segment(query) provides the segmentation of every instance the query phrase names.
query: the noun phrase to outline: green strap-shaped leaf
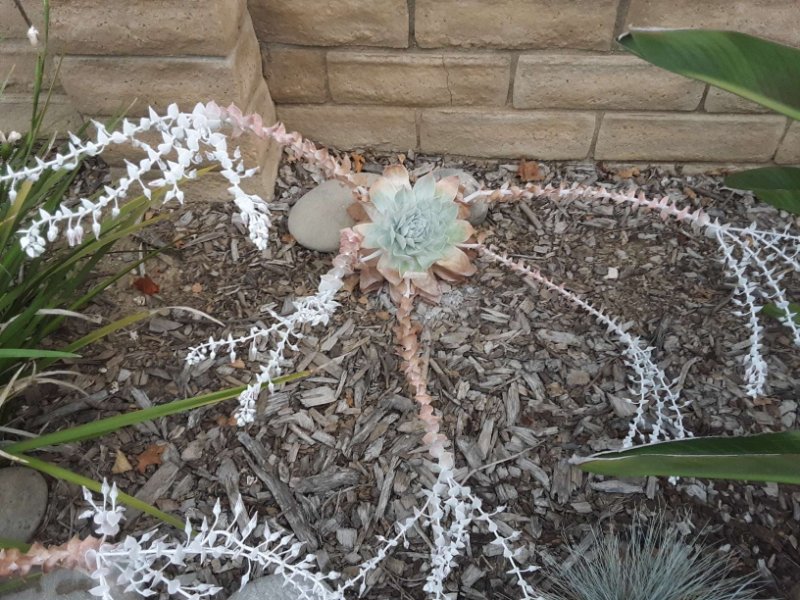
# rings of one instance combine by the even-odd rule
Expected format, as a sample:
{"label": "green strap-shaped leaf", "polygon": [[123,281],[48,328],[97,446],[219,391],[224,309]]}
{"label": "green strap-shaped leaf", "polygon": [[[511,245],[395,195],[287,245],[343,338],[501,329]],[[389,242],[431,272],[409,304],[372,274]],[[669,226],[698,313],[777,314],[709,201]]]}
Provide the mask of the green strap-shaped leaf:
{"label": "green strap-shaped leaf", "polygon": [[800,484],[800,432],[795,431],[740,437],[711,437],[667,442],[632,448],[621,452],[605,452],[574,461],[582,470],[598,474],[620,476],[678,476],[788,483]]}
{"label": "green strap-shaped leaf", "polygon": [[800,50],[745,34],[736,32],[707,30],[634,30],[621,36],[618,42],[632,52],[655,65],[679,74],[709,83],[760,104],[796,120],[800,120]]}
{"label": "green strap-shaped leaf", "polygon": [[[135,424],[189,411],[198,408],[213,405],[236,397],[248,387],[240,386],[171,402],[114,416],[13,443],[0,447],[4,451],[10,453],[24,453],[50,446],[80,441],[101,436]],[[311,371],[302,371],[282,376],[272,380],[276,386],[301,379],[310,375]]]}
{"label": "green strap-shaped leaf", "polygon": [[[27,466],[48,475],[88,489],[96,493],[100,493],[102,487],[101,483],[48,462],[26,455],[13,453],[9,453]],[[167,524],[175,527],[180,530],[184,530],[184,523],[180,519],[162,511],[151,504],[121,492],[117,495],[119,503],[157,518]]]}
{"label": "green strap-shaped leaf", "polygon": [[0,358],[53,358],[57,359],[66,358],[79,358],[80,355],[69,352],[56,351],[33,349],[6,349],[0,348]]}
{"label": "green strap-shaped leaf", "polygon": [[752,190],[758,198],[779,209],[785,210],[794,214],[800,214],[800,168],[794,167],[763,167],[732,174],[725,178],[725,185],[732,188]]}

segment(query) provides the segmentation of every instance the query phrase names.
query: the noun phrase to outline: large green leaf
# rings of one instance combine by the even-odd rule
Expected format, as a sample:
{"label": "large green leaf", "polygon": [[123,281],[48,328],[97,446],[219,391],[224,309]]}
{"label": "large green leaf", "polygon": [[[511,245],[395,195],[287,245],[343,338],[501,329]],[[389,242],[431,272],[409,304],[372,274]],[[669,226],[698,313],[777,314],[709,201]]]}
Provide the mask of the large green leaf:
{"label": "large green leaf", "polygon": [[703,30],[634,30],[619,37],[619,43],[645,60],[670,71],[709,83],[760,104],[796,120],[800,120],[800,50],[738,32]]}
{"label": "large green leaf", "polygon": [[674,441],[642,446],[619,452],[607,452],[576,460],[576,464],[584,471],[605,475],[624,476],[679,476],[789,483],[800,484],[800,431],[772,433],[743,437],[711,437]]}
{"label": "large green leaf", "polygon": [[732,188],[752,190],[760,199],[779,209],[785,210],[794,214],[800,214],[800,168],[794,167],[763,167],[732,174],[725,178],[725,185]]}

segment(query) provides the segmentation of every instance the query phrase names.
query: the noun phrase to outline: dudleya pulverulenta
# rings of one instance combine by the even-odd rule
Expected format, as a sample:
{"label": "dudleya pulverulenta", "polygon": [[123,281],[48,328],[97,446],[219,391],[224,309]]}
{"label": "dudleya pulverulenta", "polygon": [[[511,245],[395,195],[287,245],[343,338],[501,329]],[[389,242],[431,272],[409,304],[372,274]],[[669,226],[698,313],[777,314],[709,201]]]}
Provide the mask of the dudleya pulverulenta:
{"label": "dudleya pulverulenta", "polygon": [[353,229],[363,238],[361,245],[367,254],[361,274],[361,289],[373,289],[385,280],[389,281],[393,294],[400,290],[402,283],[413,285],[420,295],[432,301],[438,300],[442,292],[437,278],[447,281],[458,281],[474,273],[476,269],[465,252],[457,246],[466,242],[474,233],[472,226],[465,220],[459,218],[460,208],[455,200],[459,187],[458,177],[449,177],[437,182],[432,174],[421,177],[412,188],[407,170],[401,165],[394,165],[386,168],[383,175],[369,190],[370,201],[362,205],[369,220],[356,225]]}

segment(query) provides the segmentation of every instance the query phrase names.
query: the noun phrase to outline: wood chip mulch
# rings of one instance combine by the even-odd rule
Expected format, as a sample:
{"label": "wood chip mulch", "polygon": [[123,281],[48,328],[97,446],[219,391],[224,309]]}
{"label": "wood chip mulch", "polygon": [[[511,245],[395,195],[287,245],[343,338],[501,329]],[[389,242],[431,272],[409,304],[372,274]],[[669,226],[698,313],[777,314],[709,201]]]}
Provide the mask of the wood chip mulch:
{"label": "wood chip mulch", "polygon": [[[459,463],[475,470],[468,483],[489,507],[507,506],[500,520],[521,532],[529,563],[544,566],[533,582],[546,588],[546,571],[569,557],[569,548],[588,541],[590,527],[629,523],[633,513],[662,511],[689,530],[706,529],[708,541],[737,557],[743,571],[759,571],[773,596],[786,597],[800,581],[800,487],[685,479],[671,485],[665,478],[618,480],[585,475],[568,464],[571,457],[618,446],[628,427],[627,375],[617,344],[590,317],[543,290],[536,290],[498,267],[479,260],[479,274],[446,294],[440,306],[419,306],[429,364],[430,388],[444,414],[444,429],[454,441]],[[377,535],[386,534],[419,503],[419,491],[436,479],[426,463],[415,407],[404,386],[392,344],[393,307],[385,293],[365,295],[354,289],[341,295],[342,306],[329,326],[308,331],[294,360],[295,368],[317,367],[317,374],[261,400],[259,423],[242,430],[230,422],[234,401],[130,428],[97,440],[55,449],[45,457],[90,477],[114,479],[120,488],[182,518],[208,515],[216,497],[228,502],[241,493],[247,508],[293,531],[317,556],[319,567],[351,573],[374,552]],[[744,395],[742,382],[746,329],[732,314],[732,286],[721,270],[714,245],[681,225],[609,205],[533,203],[493,206],[481,230],[498,246],[615,315],[656,348],[655,357],[671,377],[683,376],[683,396],[690,401],[688,425],[696,435],[755,433],[797,428],[800,355],[779,323],[767,322],[765,355],[769,365],[769,394],[754,400]],[[146,249],[181,238],[180,244],[149,263],[147,273],[160,289],[154,296],[143,295],[127,277],[89,311],[110,319],[146,307],[191,306],[221,320],[225,328],[176,308],[95,345],[73,364],[87,397],[60,395],[46,388],[24,400],[13,425],[35,432],[48,431],[247,382],[257,367],[243,356],[232,364],[225,356],[189,369],[183,361],[188,347],[209,338],[246,333],[252,323],[267,322],[266,308],[287,313],[294,298],[312,293],[332,258],[296,246],[278,217],[271,249],[259,253],[248,241],[227,204],[195,205],[189,203],[139,239]],[[671,194],[733,223],[783,227],[792,220],[746,195],[723,188],[717,175],[679,175],[660,168],[607,170],[600,164],[540,164],[542,182],[574,181],[625,189],[635,184],[650,196]],[[487,536],[477,531],[448,589],[467,599],[512,599],[519,595]],[[422,599],[429,539],[419,530],[408,549],[398,549],[370,579],[366,598]],[[54,544],[89,529],[75,518],[83,508],[80,492],[70,485],[53,481],[51,509],[38,538]],[[490,188],[516,177],[516,163],[443,161],[440,157],[411,156],[405,165],[421,172],[433,164],[465,168]],[[279,218],[314,183],[298,164],[281,166],[274,210]],[[200,575],[233,591],[239,585],[235,565],[213,564]],[[165,445],[159,461],[137,471],[137,457]],[[141,532],[156,523],[140,515],[127,521],[125,533]],[[376,171],[398,157],[366,155],[366,169]],[[112,475],[119,452],[133,469]],[[133,252],[116,255],[106,271],[137,256]],[[791,298],[800,298],[798,281],[787,278]],[[69,336],[85,332],[83,322],[69,323]]]}

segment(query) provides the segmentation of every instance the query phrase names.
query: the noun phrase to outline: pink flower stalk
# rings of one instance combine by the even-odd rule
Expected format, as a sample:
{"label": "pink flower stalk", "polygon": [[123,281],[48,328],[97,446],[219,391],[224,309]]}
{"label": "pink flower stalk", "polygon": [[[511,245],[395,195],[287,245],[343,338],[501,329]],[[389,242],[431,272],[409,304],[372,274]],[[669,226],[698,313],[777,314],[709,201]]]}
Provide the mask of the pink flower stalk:
{"label": "pink flower stalk", "polygon": [[450,442],[440,431],[440,416],[436,414],[432,405],[433,399],[427,391],[427,380],[421,355],[418,336],[421,326],[411,318],[411,313],[413,306],[414,295],[409,294],[401,296],[396,315],[397,324],[394,329],[395,334],[398,344],[398,354],[403,360],[402,368],[415,399],[420,406],[419,417],[425,427],[425,434],[422,440],[427,446],[432,457],[436,459],[442,471],[450,471],[454,466],[454,456],[448,448]]}
{"label": "pink flower stalk", "polygon": [[37,567],[46,572],[59,568],[79,570],[89,573],[94,570],[93,552],[98,550],[104,542],[102,538],[90,537],[83,539],[76,537],[61,545],[46,547],[37,543],[33,544],[27,552],[22,552],[16,549],[10,549],[0,550],[0,577],[23,577]]}
{"label": "pink flower stalk", "polygon": [[326,148],[317,148],[314,143],[304,138],[298,132],[287,132],[284,125],[279,122],[269,127],[265,127],[261,116],[257,114],[244,115],[238,107],[232,104],[226,108],[222,108],[210,101],[206,106],[206,110],[229,123],[232,127],[232,137],[237,137],[246,132],[251,133],[262,139],[272,139],[286,150],[295,160],[302,160],[306,166],[314,167],[325,179],[338,179],[349,183],[355,187],[354,175],[349,158],[345,157],[341,162],[331,155]]}

